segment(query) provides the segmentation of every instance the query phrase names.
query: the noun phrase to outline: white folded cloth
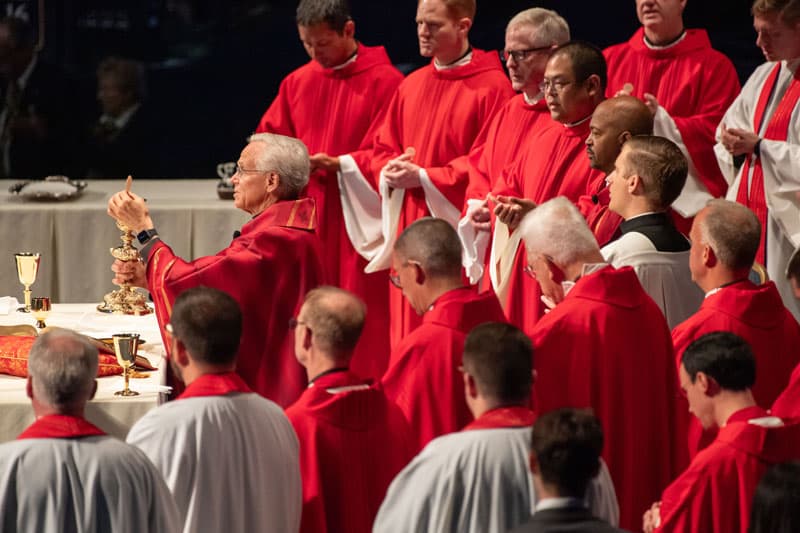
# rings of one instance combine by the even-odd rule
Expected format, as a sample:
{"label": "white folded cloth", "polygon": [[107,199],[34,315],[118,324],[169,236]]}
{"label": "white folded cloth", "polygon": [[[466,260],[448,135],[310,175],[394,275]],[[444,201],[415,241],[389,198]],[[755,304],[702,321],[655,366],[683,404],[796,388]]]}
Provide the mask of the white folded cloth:
{"label": "white folded cloth", "polygon": [[0,297],[0,315],[8,315],[16,311],[16,310],[20,305],[16,297],[4,296],[6,297]]}

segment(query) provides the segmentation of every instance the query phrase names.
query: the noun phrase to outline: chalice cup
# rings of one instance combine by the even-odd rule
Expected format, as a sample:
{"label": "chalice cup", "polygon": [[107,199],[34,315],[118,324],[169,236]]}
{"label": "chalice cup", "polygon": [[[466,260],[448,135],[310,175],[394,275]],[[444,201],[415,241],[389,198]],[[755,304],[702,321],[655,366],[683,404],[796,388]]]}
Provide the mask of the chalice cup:
{"label": "chalice cup", "polygon": [[[99,312],[132,315],[146,315],[154,312],[147,304],[145,296],[127,283],[122,283],[119,288],[105,295],[102,303],[96,307]],[[116,259],[122,261],[138,261],[140,257],[137,249],[132,246],[134,238],[133,232],[120,221],[116,221],[117,228],[122,232],[121,238],[123,245],[110,250],[111,255]]]}
{"label": "chalice cup", "polygon": [[130,390],[129,385],[130,373],[131,369],[134,364],[138,348],[139,340],[139,334],[131,333],[124,333],[122,334],[115,334],[112,336],[116,357],[119,364],[123,367],[124,385],[124,389],[115,393],[115,396],[138,396],[138,392]]}
{"label": "chalice cup", "polygon": [[24,307],[20,307],[18,311],[27,313],[31,311],[31,292],[30,287],[36,280],[40,262],[41,255],[37,253],[21,252],[17,252],[15,256],[17,270],[19,282],[24,285],[24,297],[25,303]]}
{"label": "chalice cup", "polygon": [[48,297],[34,297],[31,301],[31,311],[35,319],[37,320],[36,327],[40,329],[47,327],[45,321],[49,315],[51,310],[51,299]]}

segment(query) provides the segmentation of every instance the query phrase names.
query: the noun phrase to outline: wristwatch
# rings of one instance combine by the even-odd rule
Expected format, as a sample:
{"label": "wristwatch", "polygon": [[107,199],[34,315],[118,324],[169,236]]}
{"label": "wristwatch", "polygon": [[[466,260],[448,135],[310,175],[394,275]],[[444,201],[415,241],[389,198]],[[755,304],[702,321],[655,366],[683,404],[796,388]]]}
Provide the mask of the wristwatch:
{"label": "wristwatch", "polygon": [[155,228],[149,228],[151,229],[146,229],[142,231],[137,234],[137,239],[141,245],[145,245],[150,239],[159,234]]}

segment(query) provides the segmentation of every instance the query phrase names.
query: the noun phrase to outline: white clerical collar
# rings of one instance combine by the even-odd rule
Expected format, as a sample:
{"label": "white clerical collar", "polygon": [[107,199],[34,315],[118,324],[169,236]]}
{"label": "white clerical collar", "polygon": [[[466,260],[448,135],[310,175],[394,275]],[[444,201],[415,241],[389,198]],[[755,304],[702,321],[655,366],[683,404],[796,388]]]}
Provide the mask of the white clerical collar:
{"label": "white clerical collar", "polygon": [[591,119],[592,115],[593,114],[591,114],[586,117],[575,122],[571,123],[565,123],[563,124],[565,128],[570,128],[575,127]]}
{"label": "white clerical collar", "polygon": [[434,66],[437,71],[441,71],[448,70],[462,66],[466,65],[471,62],[472,57],[473,53],[470,49],[462,58],[452,63],[445,65],[441,65],[435,57],[434,60]]}
{"label": "white clerical collar", "polygon": [[734,284],[749,280],[746,278],[741,278],[723,284],[715,288],[710,290],[705,294],[704,298],[707,298]]}
{"label": "white clerical collar", "polygon": [[658,45],[652,44],[644,35],[643,41],[647,47],[653,50],[665,50],[677,45],[684,40],[687,34],[686,30],[684,29],[681,35],[675,40],[665,45]]}
{"label": "white clerical collar", "polygon": [[120,129],[124,128],[127,123],[128,123],[135,112],[139,109],[140,105],[137,103],[115,118],[107,114],[101,115],[99,122],[102,124],[112,124],[115,128]]}
{"label": "white clerical collar", "polygon": [[27,85],[29,79],[38,61],[38,55],[33,53],[31,60],[25,69],[16,81],[18,87],[20,91],[24,90]]}
{"label": "white clerical collar", "polygon": [[561,284],[565,297],[574,287],[580,277],[583,277],[599,271],[610,265],[604,261],[599,263],[585,263],[582,268],[581,276],[577,279],[573,281],[570,280],[562,281]]}
{"label": "white clerical collar", "polygon": [[550,509],[577,508],[587,508],[586,504],[584,500],[578,498],[566,497],[555,497],[553,498],[544,498],[539,500],[534,508],[534,512],[537,512]]}
{"label": "white clerical collar", "polygon": [[523,97],[526,104],[530,105],[534,105],[541,101],[544,96],[542,92],[537,93],[533,98],[530,98],[523,90]]}
{"label": "white clerical collar", "polygon": [[635,215],[627,219],[625,219],[625,223],[626,222],[642,217],[649,215],[656,214],[657,214],[657,212],[652,211],[650,212],[646,212]]}
{"label": "white clerical collar", "polygon": [[348,66],[356,61],[358,56],[357,52],[347,60],[343,63],[339,65],[332,67],[331,66],[332,70],[339,70],[344,68]]}

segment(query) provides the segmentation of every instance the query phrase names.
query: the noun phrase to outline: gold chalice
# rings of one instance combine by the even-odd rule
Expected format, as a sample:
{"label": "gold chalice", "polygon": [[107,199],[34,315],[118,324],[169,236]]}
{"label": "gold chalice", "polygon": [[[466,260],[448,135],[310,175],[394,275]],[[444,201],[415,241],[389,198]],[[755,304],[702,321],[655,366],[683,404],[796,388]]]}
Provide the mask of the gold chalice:
{"label": "gold chalice", "polygon": [[31,311],[35,319],[37,320],[36,327],[40,329],[47,327],[45,323],[46,318],[49,316],[51,309],[51,301],[49,297],[34,297],[31,301]]}
{"label": "gold chalice", "polygon": [[123,367],[124,383],[124,390],[115,392],[115,396],[135,396],[140,394],[129,389],[130,370],[135,361],[139,342],[139,334],[131,333],[124,333],[122,334],[115,334],[112,336],[116,357],[119,364]]}
{"label": "gold chalice", "polygon": [[30,287],[36,280],[41,256],[37,253],[19,252],[15,256],[18,278],[20,282],[24,287],[24,295],[25,303],[24,307],[20,307],[17,311],[24,312],[31,312],[31,292]]}

